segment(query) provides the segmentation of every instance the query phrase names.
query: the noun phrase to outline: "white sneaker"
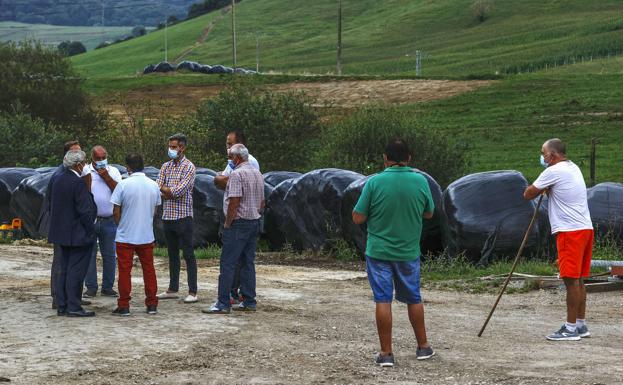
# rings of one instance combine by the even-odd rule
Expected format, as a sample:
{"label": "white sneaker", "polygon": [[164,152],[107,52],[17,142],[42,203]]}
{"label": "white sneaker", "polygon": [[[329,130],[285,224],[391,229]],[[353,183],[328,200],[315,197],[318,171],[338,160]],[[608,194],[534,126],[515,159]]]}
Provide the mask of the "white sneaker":
{"label": "white sneaker", "polygon": [[193,295],[189,294],[184,300],[183,302],[186,303],[193,303],[198,302],[198,297],[195,295]]}
{"label": "white sneaker", "polygon": [[178,294],[175,292],[176,293],[171,293],[166,291],[162,293],[157,295],[157,298],[160,299],[175,299],[179,298]]}

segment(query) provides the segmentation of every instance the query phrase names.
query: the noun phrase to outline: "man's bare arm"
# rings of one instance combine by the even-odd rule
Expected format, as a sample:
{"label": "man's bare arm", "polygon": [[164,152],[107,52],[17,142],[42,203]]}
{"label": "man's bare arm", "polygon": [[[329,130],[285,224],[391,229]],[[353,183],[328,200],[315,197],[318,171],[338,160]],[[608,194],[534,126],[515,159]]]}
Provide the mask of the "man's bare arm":
{"label": "man's bare arm", "polygon": [[225,190],[228,182],[229,178],[230,177],[222,175],[218,175],[214,177],[214,183],[217,188],[223,190]]}
{"label": "man's bare arm", "polygon": [[117,225],[119,225],[121,217],[121,206],[115,205],[114,204],[113,210],[113,214],[114,220]]}
{"label": "man's bare arm", "polygon": [[359,213],[355,211],[353,211],[352,214],[352,219],[355,224],[359,225],[365,223],[367,220],[367,216]]}

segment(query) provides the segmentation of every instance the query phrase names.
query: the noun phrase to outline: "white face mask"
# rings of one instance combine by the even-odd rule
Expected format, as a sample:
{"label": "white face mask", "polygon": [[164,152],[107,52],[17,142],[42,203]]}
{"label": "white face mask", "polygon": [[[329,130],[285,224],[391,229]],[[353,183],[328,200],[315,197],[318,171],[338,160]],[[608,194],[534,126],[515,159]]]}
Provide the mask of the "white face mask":
{"label": "white face mask", "polygon": [[540,158],[540,164],[545,168],[549,167],[549,163],[545,161],[545,159],[543,155],[541,155]]}

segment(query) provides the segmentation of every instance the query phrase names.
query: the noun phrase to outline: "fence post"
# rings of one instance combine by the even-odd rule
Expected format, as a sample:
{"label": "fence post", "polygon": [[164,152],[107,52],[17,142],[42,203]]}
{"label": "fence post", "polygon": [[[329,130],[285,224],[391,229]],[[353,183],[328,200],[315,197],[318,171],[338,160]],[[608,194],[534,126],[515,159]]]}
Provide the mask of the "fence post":
{"label": "fence post", "polygon": [[596,140],[594,137],[591,141],[590,160],[590,176],[589,187],[593,187],[595,185],[596,179],[595,173],[596,149]]}

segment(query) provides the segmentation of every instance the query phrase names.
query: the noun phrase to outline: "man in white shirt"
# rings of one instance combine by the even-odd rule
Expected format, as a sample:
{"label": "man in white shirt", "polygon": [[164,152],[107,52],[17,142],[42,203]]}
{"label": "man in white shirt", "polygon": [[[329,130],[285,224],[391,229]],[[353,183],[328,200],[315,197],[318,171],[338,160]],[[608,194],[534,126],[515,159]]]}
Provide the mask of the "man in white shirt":
{"label": "man in white shirt", "polygon": [[567,292],[567,321],[558,331],[546,337],[548,340],[557,341],[579,340],[583,337],[589,337],[590,333],[585,323],[586,301],[586,293],[583,278],[589,277],[593,243],[593,227],[588,207],[586,185],[579,167],[566,158],[566,145],[559,139],[550,139],[544,143],[542,147],[541,164],[546,168],[532,185],[528,186],[524,192],[524,198],[528,200],[533,199],[543,192],[547,192],[549,198],[548,205],[548,212],[552,232],[557,238],[558,262],[561,277],[565,284]]}
{"label": "man in white shirt", "polygon": [[[228,155],[228,160],[227,165],[223,172],[214,178],[214,182],[217,188],[224,190],[226,189],[227,183],[231,174],[235,170],[235,165],[229,149],[236,144],[241,144],[246,146],[246,137],[242,131],[232,131],[228,133],[226,140],[226,147]],[[232,304],[238,304],[245,298],[240,298],[239,292],[240,286],[240,276],[241,266],[238,265],[235,271],[233,284],[231,290],[231,300]],[[261,172],[259,162],[249,153],[247,161],[252,167]]]}
{"label": "man in white shirt", "polygon": [[94,244],[89,265],[85,279],[86,290],[84,294],[85,297],[95,297],[98,290],[97,267],[96,257],[99,243],[99,249],[102,256],[102,286],[101,295],[116,297],[117,293],[113,288],[115,277],[116,258],[115,253],[115,243],[116,225],[113,218],[113,206],[110,202],[111,195],[117,185],[122,179],[120,172],[115,168],[108,165],[106,148],[98,145],[91,149],[92,162],[85,166],[82,174],[90,183],[91,190],[97,207],[97,217],[95,229],[97,239]]}
{"label": "man in white shirt", "polygon": [[117,308],[113,311],[114,315],[125,316],[130,315],[131,273],[134,252],[138,255],[143,271],[143,278],[146,298],[145,302],[147,314],[156,314],[158,302],[156,273],[153,262],[153,251],[155,239],[153,229],[153,221],[157,206],[161,204],[161,197],[159,185],[150,179],[142,172],[144,168],[142,156],[135,154],[131,154],[126,157],[127,170],[130,176],[118,184],[110,200],[114,207],[114,218],[118,226],[116,237],[116,249],[118,258],[119,276],[118,283],[119,295]]}

